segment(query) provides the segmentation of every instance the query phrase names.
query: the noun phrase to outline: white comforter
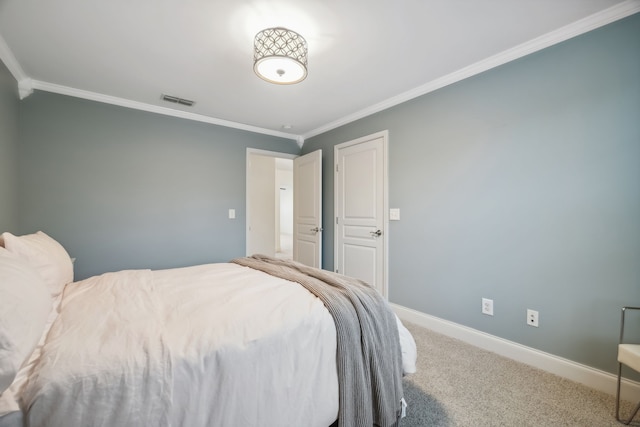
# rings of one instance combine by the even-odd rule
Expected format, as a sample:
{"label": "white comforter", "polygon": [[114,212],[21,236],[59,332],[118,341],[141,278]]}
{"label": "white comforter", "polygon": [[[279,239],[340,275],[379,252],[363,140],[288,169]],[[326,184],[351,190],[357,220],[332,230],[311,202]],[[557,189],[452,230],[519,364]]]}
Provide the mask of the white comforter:
{"label": "white comforter", "polygon": [[[46,426],[312,426],[327,427],[336,419],[338,411],[338,386],[336,368],[336,333],[332,318],[319,299],[297,284],[234,264],[211,264],[162,271],[134,270],[106,274],[68,285],[62,302],[60,315],[51,328],[43,352],[22,392],[22,401],[30,427]],[[415,348],[409,332],[399,323],[405,370],[414,370]]]}

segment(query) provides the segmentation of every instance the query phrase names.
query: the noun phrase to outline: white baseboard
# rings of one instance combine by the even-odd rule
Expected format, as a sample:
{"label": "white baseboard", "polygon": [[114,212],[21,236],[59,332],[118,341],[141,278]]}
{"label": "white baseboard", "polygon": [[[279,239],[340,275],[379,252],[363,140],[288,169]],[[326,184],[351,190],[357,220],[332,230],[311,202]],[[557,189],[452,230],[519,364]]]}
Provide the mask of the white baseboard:
{"label": "white baseboard", "polygon": [[[390,304],[399,318],[442,334],[468,343],[475,346],[543,370],[615,396],[617,376],[607,372],[501,338],[452,322],[411,309],[395,304]],[[640,401],[640,383],[635,381],[623,379],[621,389],[622,398],[634,402]]]}

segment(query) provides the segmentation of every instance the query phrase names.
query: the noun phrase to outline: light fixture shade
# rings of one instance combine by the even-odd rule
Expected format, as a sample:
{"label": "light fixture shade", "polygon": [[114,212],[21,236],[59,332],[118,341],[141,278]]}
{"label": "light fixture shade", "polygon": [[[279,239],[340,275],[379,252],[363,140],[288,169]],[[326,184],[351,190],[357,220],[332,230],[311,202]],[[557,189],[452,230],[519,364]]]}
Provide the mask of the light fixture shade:
{"label": "light fixture shade", "polygon": [[263,30],[256,34],[254,42],[254,71],[258,76],[266,81],[277,84],[292,84],[297,83],[305,79],[307,75],[307,44],[305,39],[297,33],[282,27],[276,27]]}

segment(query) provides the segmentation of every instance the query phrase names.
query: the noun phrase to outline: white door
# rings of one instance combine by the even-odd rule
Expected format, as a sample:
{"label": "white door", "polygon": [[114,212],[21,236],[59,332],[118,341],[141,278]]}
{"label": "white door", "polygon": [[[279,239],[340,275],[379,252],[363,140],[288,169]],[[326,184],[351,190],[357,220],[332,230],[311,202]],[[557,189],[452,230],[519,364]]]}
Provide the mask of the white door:
{"label": "white door", "polygon": [[322,244],[322,151],[318,150],[308,154],[294,159],[294,215],[293,256],[294,260],[313,267],[321,268]]}
{"label": "white door", "polygon": [[388,205],[387,196],[387,146],[388,132],[384,131],[362,138],[337,145],[334,149],[335,169],[335,210],[336,214],[335,243],[335,259],[336,271],[342,274],[358,278],[374,286],[383,296],[387,297],[387,237],[388,219],[386,215]]}

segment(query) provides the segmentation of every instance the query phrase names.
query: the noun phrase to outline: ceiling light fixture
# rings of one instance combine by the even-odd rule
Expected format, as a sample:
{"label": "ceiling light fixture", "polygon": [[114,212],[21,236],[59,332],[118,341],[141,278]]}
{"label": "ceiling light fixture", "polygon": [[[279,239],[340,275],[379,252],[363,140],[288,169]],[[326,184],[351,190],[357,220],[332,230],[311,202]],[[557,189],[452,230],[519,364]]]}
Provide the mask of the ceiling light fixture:
{"label": "ceiling light fixture", "polygon": [[254,71],[261,78],[266,81],[277,84],[295,84],[305,79],[307,75],[307,56],[308,50],[306,40],[296,32],[282,27],[266,28],[257,33],[254,40]]}

